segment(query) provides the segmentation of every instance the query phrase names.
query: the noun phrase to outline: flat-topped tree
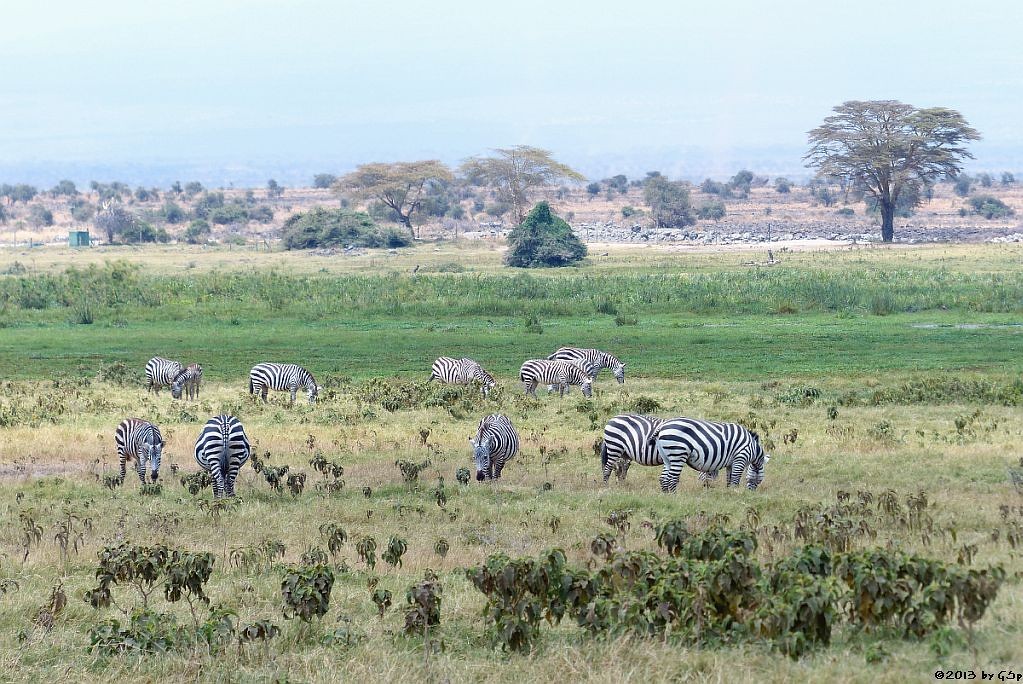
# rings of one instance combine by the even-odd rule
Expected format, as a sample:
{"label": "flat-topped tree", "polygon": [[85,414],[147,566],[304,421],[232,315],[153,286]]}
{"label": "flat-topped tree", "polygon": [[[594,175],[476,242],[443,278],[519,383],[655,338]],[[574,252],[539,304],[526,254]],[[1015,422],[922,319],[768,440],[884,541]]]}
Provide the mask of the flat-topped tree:
{"label": "flat-topped tree", "polygon": [[549,151],[525,145],[519,145],[509,148],[499,148],[492,151],[496,154],[490,157],[474,157],[467,160],[461,165],[461,172],[471,182],[495,188],[501,199],[511,205],[518,223],[523,221],[530,203],[530,196],[535,189],[554,185],[562,181],[583,181],[585,177],[570,167],[554,160]]}
{"label": "flat-topped tree", "polygon": [[957,111],[940,107],[920,109],[894,100],[848,101],[834,108],[834,114],[826,118],[823,124],[809,132],[810,150],[804,158],[808,166],[817,168],[820,175],[842,178],[876,198],[882,220],[882,240],[890,243],[895,235],[893,223],[900,194],[911,188],[919,191],[920,186],[931,183],[944,176],[957,176],[964,160],[973,157],[964,146],[967,141],[978,140],[980,136]]}
{"label": "flat-topped tree", "polygon": [[338,194],[361,199],[373,199],[381,202],[392,210],[400,223],[414,234],[412,218],[420,209],[422,203],[434,185],[439,185],[452,181],[452,172],[442,162],[435,160],[425,161],[365,164],[339,179],[333,187]]}

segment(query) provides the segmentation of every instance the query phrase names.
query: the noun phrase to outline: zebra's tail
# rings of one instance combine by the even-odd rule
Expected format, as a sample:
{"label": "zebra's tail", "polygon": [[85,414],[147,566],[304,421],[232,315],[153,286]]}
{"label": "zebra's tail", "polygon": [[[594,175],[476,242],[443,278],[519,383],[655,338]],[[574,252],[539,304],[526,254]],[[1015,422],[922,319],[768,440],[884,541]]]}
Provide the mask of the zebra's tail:
{"label": "zebra's tail", "polygon": [[607,466],[608,458],[606,439],[601,439],[600,454],[602,468],[606,470]]}
{"label": "zebra's tail", "polygon": [[249,392],[250,395],[254,393],[254,387],[252,378],[250,377],[248,386]]}
{"label": "zebra's tail", "polygon": [[660,427],[658,427],[652,430],[650,435],[647,441],[647,446],[653,446],[656,442],[660,431]]}

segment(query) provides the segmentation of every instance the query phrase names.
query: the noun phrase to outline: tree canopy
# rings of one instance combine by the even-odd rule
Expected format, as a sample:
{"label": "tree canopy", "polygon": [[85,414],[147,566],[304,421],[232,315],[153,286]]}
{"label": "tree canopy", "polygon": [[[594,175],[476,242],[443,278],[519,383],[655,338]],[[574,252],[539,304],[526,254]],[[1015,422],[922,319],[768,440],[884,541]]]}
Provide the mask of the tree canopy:
{"label": "tree canopy", "polygon": [[504,261],[511,267],[555,267],[571,265],[587,256],[587,248],[574,233],[568,223],[554,214],[547,202],[540,202],[530,212],[520,225],[511,231],[508,237],[509,249]]}
{"label": "tree canopy", "polygon": [[980,139],[979,135],[956,110],[939,107],[921,109],[893,100],[875,101],[848,101],[834,108],[834,114],[825,118],[824,123],[809,132],[809,151],[804,158],[808,166],[817,168],[819,174],[842,179],[872,195],[877,201],[882,220],[882,239],[888,243],[894,239],[894,216],[899,196],[909,188],[919,189],[945,175],[956,176],[964,160],[973,157],[964,145],[967,141]]}
{"label": "tree canopy", "polygon": [[412,217],[417,213],[433,186],[450,182],[453,178],[451,171],[442,163],[436,160],[425,161],[365,164],[339,179],[333,187],[340,194],[366,200],[376,200],[390,208],[399,222],[412,232]]}
{"label": "tree canopy", "polygon": [[660,175],[649,177],[644,186],[644,199],[651,209],[652,216],[658,228],[679,228],[696,224],[697,218],[691,204],[689,189],[686,183],[677,181],[670,181]]}
{"label": "tree canopy", "polygon": [[517,221],[521,223],[525,218],[526,210],[530,203],[530,196],[535,189],[556,184],[562,181],[583,181],[585,177],[565,164],[555,161],[548,150],[522,145],[512,147],[494,149],[494,156],[470,158],[462,164],[461,171],[470,182],[495,188],[503,201],[511,205]]}

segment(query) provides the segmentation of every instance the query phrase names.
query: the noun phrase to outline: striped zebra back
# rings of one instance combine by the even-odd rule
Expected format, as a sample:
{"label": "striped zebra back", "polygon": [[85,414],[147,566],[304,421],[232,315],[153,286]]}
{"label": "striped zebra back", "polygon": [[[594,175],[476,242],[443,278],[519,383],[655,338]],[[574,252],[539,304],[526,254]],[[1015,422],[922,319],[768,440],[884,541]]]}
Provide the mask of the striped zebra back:
{"label": "striped zebra back", "polygon": [[234,496],[234,485],[239,471],[251,455],[251,447],[241,422],[237,417],[228,415],[218,415],[210,419],[202,429],[196,442],[194,454],[197,464],[212,475],[214,482],[214,497]]}

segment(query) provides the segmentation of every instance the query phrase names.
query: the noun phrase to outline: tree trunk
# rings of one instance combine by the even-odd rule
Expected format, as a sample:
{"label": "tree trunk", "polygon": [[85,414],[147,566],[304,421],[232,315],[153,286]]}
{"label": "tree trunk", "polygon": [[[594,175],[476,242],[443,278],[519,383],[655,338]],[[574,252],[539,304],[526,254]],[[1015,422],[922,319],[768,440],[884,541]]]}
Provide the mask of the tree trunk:
{"label": "tree trunk", "polygon": [[882,219],[882,226],[881,230],[883,242],[889,243],[893,241],[894,233],[894,219],[895,209],[894,202],[882,199],[879,203]]}

